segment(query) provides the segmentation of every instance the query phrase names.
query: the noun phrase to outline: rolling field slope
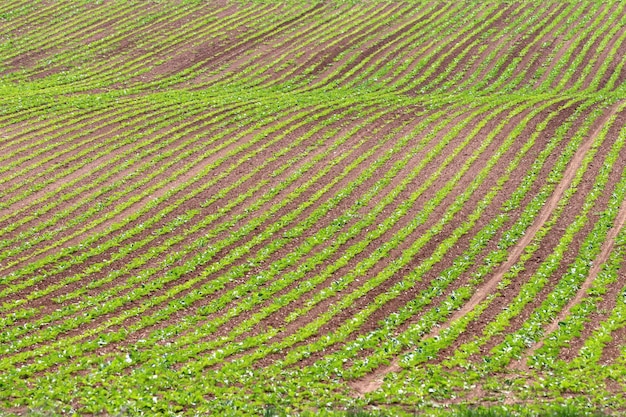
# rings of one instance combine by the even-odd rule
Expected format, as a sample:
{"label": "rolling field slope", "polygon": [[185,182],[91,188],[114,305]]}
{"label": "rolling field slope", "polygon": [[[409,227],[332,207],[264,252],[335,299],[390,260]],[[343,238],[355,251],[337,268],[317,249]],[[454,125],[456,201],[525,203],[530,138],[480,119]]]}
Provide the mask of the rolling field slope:
{"label": "rolling field slope", "polygon": [[84,415],[260,415],[269,405],[288,414],[359,407],[398,414],[468,405],[570,404],[613,412],[626,410],[626,3],[617,0],[341,2],[195,0],[133,1],[7,1],[0,4],[0,410],[20,414],[35,410]]}

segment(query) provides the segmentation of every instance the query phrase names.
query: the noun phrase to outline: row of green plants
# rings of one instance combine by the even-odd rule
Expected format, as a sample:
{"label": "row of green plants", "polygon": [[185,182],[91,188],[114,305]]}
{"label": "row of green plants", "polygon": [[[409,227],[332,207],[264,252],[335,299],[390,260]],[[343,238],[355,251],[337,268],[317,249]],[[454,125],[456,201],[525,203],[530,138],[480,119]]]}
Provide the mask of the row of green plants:
{"label": "row of green plants", "polygon": [[[165,208],[165,211],[161,211],[161,214],[154,217],[149,221],[138,225],[129,231],[134,231],[133,233],[138,233],[148,227],[152,224],[156,224],[163,219],[164,215],[168,212],[172,212],[174,208],[178,206],[201,191],[205,187],[212,185],[221,176],[217,176],[213,181],[203,184],[203,187],[196,189],[193,193],[189,194],[185,194],[183,198],[173,203],[166,197],[170,197],[173,193],[169,193],[169,195],[164,196],[162,201],[170,201],[169,206]],[[119,239],[129,239],[129,232],[128,230],[125,234],[119,235],[117,239],[113,239],[109,241],[110,243],[105,245],[101,245],[97,248],[100,252],[93,252],[93,248],[91,251],[92,253],[87,252],[83,255],[83,259],[89,259],[84,256],[94,256],[101,252],[107,247],[112,247],[118,245],[123,241]],[[161,226],[161,232],[156,231],[153,235],[146,238],[144,243],[147,243],[155,239],[166,232],[173,232],[172,225],[176,225],[179,221],[174,218],[171,226]],[[143,245],[137,245],[137,242],[131,242],[128,246],[128,248],[137,248]],[[115,259],[110,259],[110,260],[100,265],[100,268],[105,266],[111,263]],[[189,187],[189,183],[185,183],[180,186],[183,190],[187,187]],[[122,249],[118,252],[125,255],[129,252]],[[96,272],[96,268],[95,270],[92,264],[90,273]],[[200,227],[196,228],[196,230],[201,227],[209,224],[205,222],[204,224],[200,223]],[[300,142],[294,142],[290,145],[294,147]],[[246,159],[250,158],[252,154],[248,154],[247,158],[243,159],[242,164]],[[265,164],[258,166],[257,170],[260,170]],[[219,214],[222,216],[228,212],[225,211]],[[271,159],[266,162],[266,164],[271,163]],[[235,167],[231,166],[230,168],[231,172]],[[197,181],[197,178],[194,178],[191,182]],[[46,262],[53,262],[56,260],[53,259]],[[103,236],[109,235],[105,232]],[[237,182],[233,185],[239,185]],[[75,257],[75,260],[81,259]],[[315,130],[311,132],[312,135],[315,131]],[[231,185],[231,189],[236,187],[232,186]],[[305,140],[304,136],[301,140]],[[211,168],[212,167],[208,167],[207,170]],[[222,191],[229,191],[226,189]],[[21,285],[24,285],[23,281]],[[48,289],[46,292],[50,292]],[[194,214],[191,215],[193,218]],[[215,218],[212,219],[214,222]],[[200,178],[202,177],[200,174]]]}
{"label": "row of green plants", "polygon": [[[255,225],[261,224],[264,220],[262,216],[261,218],[257,218],[255,222],[242,230],[247,230],[246,234],[257,227]],[[228,239],[227,238],[227,242],[236,242],[242,235],[235,234]],[[200,258],[207,262],[209,258],[205,255]],[[296,196],[304,190],[298,190],[295,194]],[[142,280],[140,279],[135,282],[141,282]],[[242,254],[235,254],[239,257]],[[260,238],[257,238],[257,242],[261,242],[258,239]],[[272,211],[267,214],[271,215]],[[215,252],[217,252],[217,248],[215,248]],[[156,271],[152,270],[151,272],[153,273]],[[229,264],[226,261],[225,264]],[[353,165],[358,165],[357,163]],[[271,234],[273,232],[270,232],[270,236]]]}
{"label": "row of green plants", "polygon": [[[470,321],[479,319],[482,313],[497,294],[491,294],[471,312],[460,318],[448,328],[438,334],[440,336],[419,343],[419,347],[406,357],[405,366],[412,368],[415,364],[429,359],[435,357],[437,351],[439,351],[450,344]],[[385,395],[390,395],[395,392],[403,391],[406,392],[406,384],[410,384],[413,378],[401,378],[415,373],[417,378],[424,378],[420,374],[424,375],[423,371],[416,372],[410,371],[403,374],[397,379],[398,383],[389,385],[385,390]],[[476,340],[458,348],[452,357],[449,361],[443,362],[448,366],[452,366],[457,363],[467,363],[460,359],[465,358],[478,351],[469,345],[476,344]],[[520,273],[520,268],[512,267],[508,275]],[[577,147],[577,145],[570,143],[570,156]],[[486,329],[495,326],[496,320],[487,325]],[[461,384],[463,378],[461,374],[455,382]],[[508,308],[506,313],[500,315],[503,317],[510,317]],[[442,392],[450,388],[450,385],[443,385]],[[454,296],[447,300],[453,303],[454,299],[458,297]],[[528,247],[532,253],[533,246]],[[561,163],[562,170],[566,165]],[[502,285],[507,285],[506,280]],[[462,303],[456,305],[459,307]],[[530,220],[534,219],[535,215]]]}
{"label": "row of green plants", "polygon": [[[346,10],[342,5],[311,5],[291,10],[289,14],[276,18],[280,5],[275,4],[240,8],[230,5],[223,5],[210,13],[200,4],[174,9],[168,4],[152,5],[146,10],[139,10],[129,4],[98,8],[111,24],[120,30],[89,42],[88,28],[93,24],[93,16],[78,11],[85,6],[66,7],[66,13],[74,9],[68,21],[75,24],[76,32],[67,33],[67,26],[60,20],[52,29],[52,37],[35,36],[23,40],[20,50],[38,50],[51,43],[61,45],[62,50],[47,58],[47,66],[69,69],[44,78],[33,84],[53,92],[85,91],[121,84],[143,90],[169,86],[186,81],[199,82],[194,88],[204,88],[218,81],[230,83],[234,80],[248,86],[288,84],[305,88],[316,88],[339,83],[353,87],[382,85],[414,93],[455,91],[512,91],[536,80],[539,88],[580,90],[587,84],[597,87],[610,62],[620,59],[617,53],[624,38],[618,32],[622,15],[620,6],[591,4],[589,9],[570,3],[563,6],[552,4],[537,14],[540,4],[526,3],[498,10],[495,4],[485,4],[460,10],[461,6],[434,10],[429,7],[385,7],[376,3]],[[179,52],[190,55],[206,46],[201,39],[219,33],[236,33],[239,27],[247,28],[246,34],[224,45],[212,59],[227,58],[223,66],[208,68],[206,59],[195,62],[175,73],[156,74],[153,70],[166,67]],[[312,55],[305,50],[312,44],[322,44],[328,50],[341,49],[340,54],[333,53],[335,68],[329,72],[320,67],[322,78],[318,77],[315,62],[323,59],[325,54]],[[593,55],[591,45],[613,45],[604,62],[598,63],[599,53],[594,56],[576,80],[571,78],[586,56]],[[359,53],[375,41],[380,29],[385,29],[390,40],[383,51],[363,56]],[[565,53],[555,53],[550,38],[578,33],[578,37]],[[248,47],[255,42],[270,42],[283,52],[259,54]],[[548,59],[558,58],[558,62],[540,62],[539,46],[549,48]],[[519,44],[521,39],[523,47],[515,57],[509,55],[507,46]],[[131,49],[124,56],[115,54],[119,45],[129,43]],[[460,38],[472,40],[460,52],[454,46]],[[181,21],[179,30],[172,32],[166,30],[171,20]],[[63,49],[63,43],[69,40],[78,48]],[[340,14],[350,17],[338,25],[335,18]],[[34,73],[43,73],[46,67],[38,62]],[[480,50],[480,59],[463,56]],[[505,28],[495,28],[491,26],[502,19]],[[17,79],[26,80],[30,70],[25,70]],[[457,52],[451,66],[447,58],[453,51]],[[114,53],[114,59],[92,59]],[[137,33],[151,33],[147,38],[138,38]],[[487,40],[499,43],[493,48],[488,47]],[[415,50],[416,39],[423,48]],[[441,71],[437,70],[445,61],[447,66]],[[30,22],[41,17],[33,14]],[[248,50],[242,59],[239,53]]]}
{"label": "row of green plants", "polygon": [[[507,232],[503,233],[497,249],[484,257],[483,265],[473,271],[470,284],[477,285],[496,270],[497,266],[504,263],[508,259],[508,254],[537,218],[558,183],[548,177],[547,182],[521,212],[520,216]],[[461,332],[472,320],[476,320],[498,294],[492,292],[473,311],[458,319],[436,337],[422,341],[417,349],[406,356],[407,365],[433,358],[436,352],[446,347],[455,340]],[[551,148],[560,142],[569,129],[569,125],[564,125],[550,146],[546,147],[541,156],[535,160],[535,165],[531,167],[530,175],[526,178],[512,195],[512,200],[506,202],[503,208],[507,207],[505,213],[517,204],[512,201],[523,201],[524,195],[532,189],[533,181],[540,178],[546,181],[545,177],[538,177],[543,162],[549,157]],[[570,140],[567,147],[551,170],[550,175],[556,178],[562,175],[578,147],[586,132],[583,126]],[[531,244],[524,248],[524,252],[519,259],[502,278],[498,285],[500,291],[507,287],[513,278],[523,270],[522,266],[537,249],[537,245]],[[550,213],[551,218],[542,227],[533,238],[539,241],[550,229],[549,224],[554,222],[559,216],[565,204],[563,203],[560,210]],[[456,351],[468,356],[474,351],[466,347],[459,347]],[[461,300],[453,303],[460,307],[466,300]],[[602,112],[598,111],[594,117],[599,117]],[[591,115],[589,124],[595,119]]]}
{"label": "row of green plants", "polygon": [[[487,170],[484,171],[487,172]],[[204,333],[199,333],[202,334]]]}
{"label": "row of green plants", "polygon": [[[339,357],[358,355],[364,349],[375,349],[367,357],[357,360],[347,372],[353,377],[360,376],[384,363],[405,346],[413,346],[417,332],[426,332],[428,327],[414,326],[412,330],[400,335],[394,333],[405,321],[414,317],[426,306],[443,293],[447,286],[459,279],[461,275],[470,268],[489,241],[505,224],[507,217],[504,213],[492,220],[472,238],[469,249],[452,262],[452,266],[442,271],[436,279],[431,280],[430,286],[420,292],[418,296],[380,323],[380,328],[347,344],[345,348],[338,352]],[[459,239],[459,233],[467,233],[485,209],[484,204],[491,199],[504,185],[523,157],[533,145],[537,135],[535,134],[508,167],[507,174],[498,181],[497,186],[486,195],[486,199],[456,232],[442,242],[428,261],[423,263],[408,275],[406,279],[396,285],[391,293],[397,295],[415,285],[435,265],[443,259],[446,251],[450,250]],[[539,173],[541,165],[559,141],[556,140],[542,152],[544,158],[536,160],[535,170],[531,170],[521,185],[528,191]],[[458,306],[471,294],[470,287],[462,290],[454,290],[449,297]],[[450,312],[449,308],[443,309],[439,306],[433,311],[441,320]],[[518,125],[511,136],[514,138],[522,132],[526,123]],[[550,119],[558,115],[559,111],[554,111],[542,122],[545,126]],[[513,194],[503,207],[520,195]],[[480,276],[473,279],[472,286],[479,283]],[[494,257],[488,264],[495,265]]]}

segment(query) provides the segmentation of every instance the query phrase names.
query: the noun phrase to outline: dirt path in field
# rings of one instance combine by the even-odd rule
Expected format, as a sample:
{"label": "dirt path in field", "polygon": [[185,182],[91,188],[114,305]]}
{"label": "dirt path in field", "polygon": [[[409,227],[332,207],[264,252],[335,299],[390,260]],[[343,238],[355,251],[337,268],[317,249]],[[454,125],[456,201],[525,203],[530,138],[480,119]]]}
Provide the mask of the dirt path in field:
{"label": "dirt path in field", "polygon": [[[410,302],[422,291],[426,290],[434,278],[446,273],[447,268],[467,250],[477,232],[485,227],[492,217],[499,213],[505,202],[510,198],[511,194],[521,183],[529,164],[536,159],[541,150],[543,150],[557,128],[575,109],[576,105],[560,108],[565,102],[558,102],[543,111],[530,122],[520,137],[526,137],[536,130],[537,125],[549,114],[559,109],[559,117],[552,120],[544,131],[544,135],[537,138],[535,144],[526,155],[518,168],[511,176],[503,190],[495,198],[491,206],[476,223],[472,230],[459,239],[444,261],[434,266],[429,275],[412,289],[407,291],[397,298],[396,308],[403,306]],[[504,227],[487,244],[474,260],[473,265],[466,270],[443,291],[428,303],[430,307],[439,305],[454,291],[466,286],[475,287],[467,281],[473,276],[478,266],[482,264],[486,255],[497,249],[497,244],[500,240]],[[420,323],[425,307],[410,319],[399,325],[394,333],[398,335],[403,334],[411,326]],[[532,198],[533,193],[529,193],[517,209],[509,212],[508,224],[515,224],[522,210]],[[387,317],[393,311],[389,310],[382,315],[373,316],[368,331],[375,330],[375,324]],[[367,357],[369,353],[365,350],[356,356],[362,360]],[[540,183],[548,174],[544,173],[537,182]],[[553,154],[559,154],[562,149],[558,148]],[[510,154],[515,155],[518,151],[513,150]],[[497,177],[503,174],[503,166],[501,170]],[[393,354],[388,354],[389,359],[393,359]],[[445,348],[440,356],[445,356]],[[492,181],[488,180],[485,182],[492,185]],[[502,160],[509,160],[505,155]]]}
{"label": "dirt path in field", "polygon": [[[514,265],[540,229],[550,217],[565,192],[569,187],[575,176],[578,169],[595,140],[608,120],[616,113],[618,104],[611,107],[602,118],[595,129],[577,151],[550,199],[546,203],[534,222],[519,241],[511,250],[506,262],[500,266],[491,278],[483,283],[472,296],[469,301],[453,314],[445,324],[433,330],[433,331],[421,339],[429,339],[437,336],[454,322],[463,317],[470,312],[483,301],[495,290],[506,272]],[[359,396],[375,391],[382,385],[384,377],[391,372],[398,372],[400,369],[398,356],[389,365],[350,384]],[[587,289],[581,289],[582,295]]]}
{"label": "dirt path in field", "polygon": [[[613,122],[606,138],[586,167],[584,175],[577,184],[575,192],[571,195],[565,208],[561,210],[557,218],[551,217],[551,225],[549,230],[538,243],[539,247],[532,257],[524,264],[525,269],[504,289],[498,295],[482,313],[480,321],[471,322],[464,331],[467,332],[456,340],[464,339],[461,343],[455,342],[453,346],[447,353],[453,352],[460,346],[473,340],[475,334],[483,334],[486,326],[497,318],[512,300],[519,299],[523,286],[545,266],[546,256],[553,253],[561,243],[566,232],[581,214],[588,219],[578,229],[557,264],[552,266],[550,276],[532,298],[523,303],[523,308],[508,321],[505,331],[491,336],[482,343],[478,351],[468,357],[472,362],[482,362],[484,356],[490,356],[493,349],[504,344],[508,334],[521,331],[527,321],[532,319],[548,299],[555,294],[583,247],[586,238],[592,232],[598,218],[593,211],[584,215],[586,198],[592,190],[601,171],[603,164],[613,145],[615,128],[618,122]],[[608,191],[594,200],[595,210],[600,212],[606,208],[610,194]],[[612,175],[603,188],[613,189],[619,176]],[[549,321],[542,325],[547,326]]]}
{"label": "dirt path in field", "polygon": [[587,278],[583,283],[573,299],[572,298],[565,307],[544,331],[544,339],[540,341],[529,349],[521,359],[515,362],[511,363],[510,368],[524,370],[528,369],[527,362],[534,352],[542,347],[545,339],[557,329],[560,322],[565,321],[574,306],[578,304],[586,296],[588,291],[597,277],[604,263],[607,261],[614,246],[616,237],[626,223],[626,201],[624,201],[620,207],[613,226],[609,232],[602,246],[599,254],[595,260]]}
{"label": "dirt path in field", "polygon": [[[596,308],[585,318],[587,320],[580,333],[574,337],[569,341],[568,346],[563,346],[559,352],[557,358],[566,361],[570,361],[579,355],[580,350],[588,339],[593,336],[606,321],[610,318],[612,313],[620,299],[623,291],[623,286],[618,284],[608,286],[607,290],[596,303]],[[623,330],[618,331],[611,334],[612,339],[604,348],[600,362],[604,364],[608,364],[612,362],[621,355],[621,348],[626,337],[620,334]],[[616,227],[622,214],[621,211],[623,207],[621,207],[612,227]],[[622,149],[620,161],[626,160],[626,149]],[[611,251],[615,250],[614,240]],[[622,121],[615,124],[623,125]],[[615,182],[619,182],[619,177]]]}

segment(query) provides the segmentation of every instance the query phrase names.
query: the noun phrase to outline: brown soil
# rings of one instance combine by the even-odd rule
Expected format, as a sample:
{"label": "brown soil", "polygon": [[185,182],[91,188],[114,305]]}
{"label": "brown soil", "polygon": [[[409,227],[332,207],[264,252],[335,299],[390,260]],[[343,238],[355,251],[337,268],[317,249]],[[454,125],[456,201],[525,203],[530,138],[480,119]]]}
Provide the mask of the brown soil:
{"label": "brown soil", "polygon": [[[596,32],[597,37],[585,54],[581,65],[578,65],[574,72],[574,74],[567,83],[566,88],[571,88],[580,80],[584,68],[585,70],[591,63],[595,57],[595,61],[589,75],[583,83],[583,88],[588,88],[591,79],[596,75],[597,69],[599,69],[600,65],[604,64],[604,59],[601,57],[606,57],[611,48],[612,42],[602,48],[604,52],[600,52],[600,44],[604,38],[604,33],[599,34]],[[609,16],[616,10],[618,6],[617,4],[609,11]],[[620,13],[620,18],[623,18],[625,10]],[[607,28],[606,31],[609,32],[611,28]]]}
{"label": "brown soil", "polygon": [[[339,78],[343,72],[349,70],[350,66],[345,64],[352,58],[353,53],[358,54],[359,58],[351,65],[356,65],[360,60],[365,58],[370,54],[378,50],[384,45],[380,42],[375,45],[371,45],[380,37],[382,30],[387,31],[396,29],[380,23],[365,26],[359,25],[357,30],[337,42],[334,39],[331,47],[325,49],[325,53],[314,55],[294,74],[297,75],[311,66],[313,69],[310,75],[317,80],[324,80],[325,85]],[[391,14],[398,15],[398,20],[402,19],[412,11],[412,6],[402,8],[398,7],[392,8],[388,6],[376,14],[386,15]],[[329,76],[334,72],[336,68],[342,68],[341,72],[335,76]],[[343,58],[338,58],[343,54]]]}
{"label": "brown soil", "polygon": [[383,67],[388,62],[392,62],[405,54],[410,54],[415,51],[416,43],[409,41],[403,46],[395,44],[400,44],[408,39],[414,39],[416,29],[418,34],[423,34],[424,30],[421,25],[436,21],[440,14],[452,6],[451,3],[443,6],[443,10],[436,8],[430,10],[423,15],[419,15],[415,17],[411,16],[409,20],[394,28],[393,32],[383,38],[363,52],[364,57],[370,57],[370,61],[366,67],[350,75],[345,76],[347,72],[360,63],[360,59],[348,65],[340,74],[327,80],[330,82],[342,78],[341,85],[349,85],[352,80],[366,71],[372,74]]}
{"label": "brown soil", "polygon": [[[474,74],[483,65],[486,58],[495,50],[499,51],[483,70],[483,74],[487,73],[498,62],[505,56],[508,56],[501,68],[501,71],[508,66],[512,59],[518,57],[522,49],[537,36],[541,29],[541,27],[528,36],[528,41],[526,42],[520,40],[516,37],[511,39],[505,37],[506,41],[502,45],[502,41],[498,42],[493,42],[488,38],[489,42],[483,52],[479,53],[479,49],[485,44],[481,39],[457,65],[458,71],[454,71],[450,77],[456,76],[458,72],[463,73],[463,78],[455,83],[461,84],[468,78]],[[512,21],[525,13],[532,5],[529,4],[514,13],[507,14],[498,29],[501,31],[503,27],[510,25]],[[552,5],[541,12],[544,13],[541,18],[551,20],[563,11],[563,6],[557,10],[556,5]],[[520,71],[526,67],[526,62],[533,54],[527,54],[523,61],[518,65],[517,70]],[[483,76],[478,76],[476,80],[482,80]],[[500,77],[499,72],[494,79]]]}
{"label": "brown soil", "polygon": [[[413,72],[423,59],[428,59],[428,63],[422,68],[427,68],[433,62],[437,60],[438,56],[436,50],[445,50],[445,45],[455,44],[455,36],[459,35],[452,33],[442,38],[429,39],[420,43],[420,49],[412,51],[410,55],[411,62],[403,72],[393,76],[388,80],[388,84],[403,87],[406,83],[407,75]],[[485,14],[485,10],[481,10],[478,14],[478,19],[485,19],[492,17],[498,11],[495,11],[490,14]],[[411,78],[416,78],[420,76],[422,70],[421,70]]]}
{"label": "brown soil", "polygon": [[[624,33],[626,32],[626,28],[622,27],[621,29],[617,30],[608,43],[602,48],[600,53],[593,57],[595,61],[594,66],[587,76],[583,84],[585,88],[589,88],[591,82],[600,74],[598,74],[603,65],[609,60],[609,65],[603,74],[601,74],[597,89],[603,89],[615,71],[618,64],[618,60],[612,59],[609,55],[615,46],[618,40],[623,37]],[[618,51],[623,48],[624,40],[623,38],[621,42],[616,49]],[[625,11],[622,13],[626,13],[626,9]]]}
{"label": "brown soil", "polygon": [[557,38],[554,34],[567,22],[574,10],[573,7],[569,14],[562,17],[561,23],[554,27],[540,38],[536,39],[544,28],[552,23],[557,18],[557,14],[563,14],[564,9],[560,9],[552,16],[529,37],[533,40],[533,45],[527,50],[524,56],[514,72],[513,78],[521,73],[525,74],[523,78],[519,83],[518,88],[523,88],[532,84],[536,77],[537,71],[546,64],[546,57],[551,55],[558,44]]}

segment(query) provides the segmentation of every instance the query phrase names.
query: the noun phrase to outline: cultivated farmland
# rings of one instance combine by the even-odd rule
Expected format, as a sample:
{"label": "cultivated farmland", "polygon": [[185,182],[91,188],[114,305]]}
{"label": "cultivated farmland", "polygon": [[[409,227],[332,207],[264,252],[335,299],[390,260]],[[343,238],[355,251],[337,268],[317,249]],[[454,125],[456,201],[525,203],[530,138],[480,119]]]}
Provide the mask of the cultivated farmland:
{"label": "cultivated farmland", "polygon": [[97,415],[258,415],[273,409],[290,414],[363,408],[397,414],[469,405],[570,404],[613,412],[626,410],[626,192],[626,2],[618,1],[338,1],[51,1],[8,0],[0,3],[0,409],[15,413],[40,412]]}

